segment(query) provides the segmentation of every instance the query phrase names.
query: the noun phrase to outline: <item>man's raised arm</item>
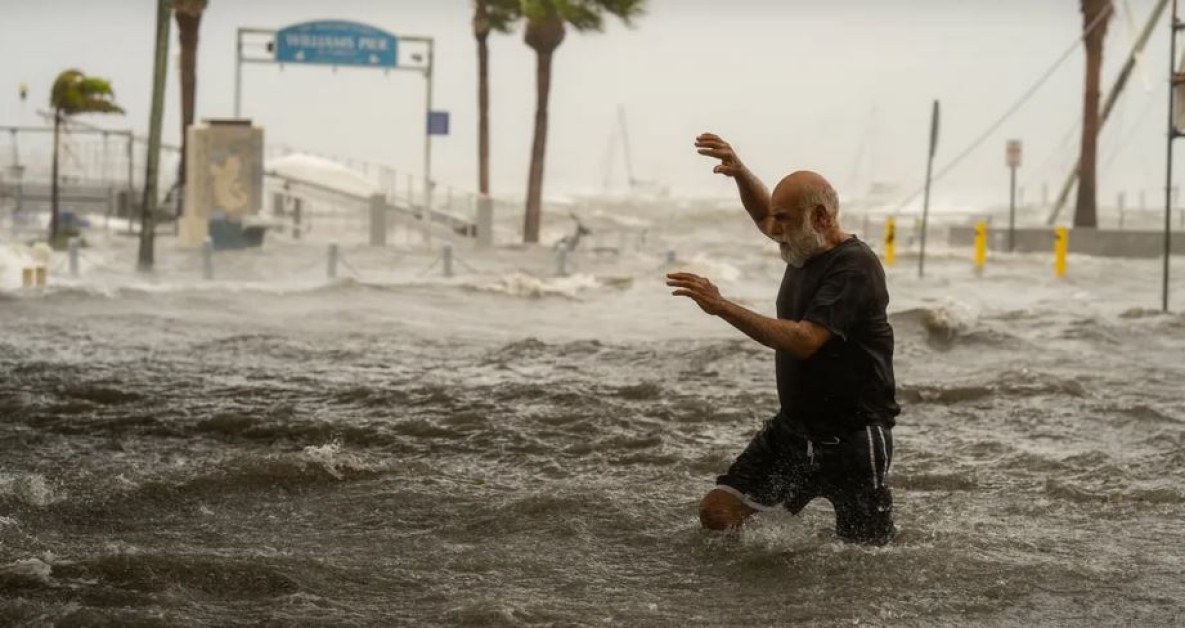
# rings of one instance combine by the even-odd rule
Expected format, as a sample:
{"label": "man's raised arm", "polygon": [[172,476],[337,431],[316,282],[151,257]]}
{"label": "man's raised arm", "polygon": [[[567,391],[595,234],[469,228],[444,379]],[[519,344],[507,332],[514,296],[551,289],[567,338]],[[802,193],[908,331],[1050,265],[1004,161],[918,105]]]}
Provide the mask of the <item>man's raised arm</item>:
{"label": "man's raised arm", "polygon": [[746,210],[762,232],[772,238],[770,234],[769,212],[770,194],[762,182],[740,161],[731,145],[715,134],[703,133],[696,138],[695,145],[699,154],[719,159],[721,163],[715,166],[713,172],[733,178],[737,184],[741,200]]}

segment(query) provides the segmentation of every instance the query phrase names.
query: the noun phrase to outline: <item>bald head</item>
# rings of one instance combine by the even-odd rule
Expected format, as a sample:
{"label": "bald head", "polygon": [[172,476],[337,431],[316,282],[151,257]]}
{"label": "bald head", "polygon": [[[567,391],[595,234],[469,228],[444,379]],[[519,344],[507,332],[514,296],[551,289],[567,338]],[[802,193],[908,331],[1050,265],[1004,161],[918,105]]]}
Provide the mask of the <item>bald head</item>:
{"label": "bald head", "polygon": [[793,213],[793,222],[798,223],[801,219],[800,214],[805,214],[808,220],[813,220],[812,214],[824,214],[838,227],[838,198],[836,192],[824,177],[813,171],[796,171],[783,178],[776,186],[771,196],[771,212],[776,213],[782,211]]}
{"label": "bald head", "polygon": [[768,220],[768,234],[780,242],[784,259],[793,265],[799,266],[811,257],[834,246],[847,237],[840,228],[838,218],[838,197],[831,185],[819,174],[809,171],[797,171],[783,178],[776,186],[771,196]]}

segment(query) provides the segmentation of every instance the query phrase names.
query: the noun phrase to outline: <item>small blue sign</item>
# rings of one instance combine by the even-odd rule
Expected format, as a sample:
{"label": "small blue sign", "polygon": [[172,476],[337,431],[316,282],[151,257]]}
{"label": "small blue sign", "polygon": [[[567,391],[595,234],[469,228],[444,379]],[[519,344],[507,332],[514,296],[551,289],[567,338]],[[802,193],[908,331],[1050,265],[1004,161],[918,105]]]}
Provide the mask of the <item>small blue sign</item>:
{"label": "small blue sign", "polygon": [[428,114],[428,135],[442,135],[447,136],[449,133],[449,112],[445,111],[430,111]]}
{"label": "small blue sign", "polygon": [[388,32],[363,24],[345,21],[318,21],[292,25],[276,32],[275,58],[278,63],[296,63],[325,64],[342,66],[397,67],[397,36]]}

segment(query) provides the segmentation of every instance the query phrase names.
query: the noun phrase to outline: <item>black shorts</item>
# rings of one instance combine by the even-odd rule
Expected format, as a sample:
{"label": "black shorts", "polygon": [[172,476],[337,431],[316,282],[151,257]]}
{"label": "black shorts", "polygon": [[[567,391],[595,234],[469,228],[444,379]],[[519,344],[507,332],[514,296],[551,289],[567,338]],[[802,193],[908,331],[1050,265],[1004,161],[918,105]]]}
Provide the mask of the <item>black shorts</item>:
{"label": "black shorts", "polygon": [[891,493],[886,484],[886,477],[891,463],[893,447],[890,429],[874,425],[834,438],[823,440],[809,440],[776,418],[767,422],[729,468],[726,474],[717,478],[718,488],[732,493],[754,509],[761,510],[783,507],[796,514],[817,496],[832,502],[836,516],[836,531],[839,537],[847,541],[877,544],[887,543],[894,534]]}

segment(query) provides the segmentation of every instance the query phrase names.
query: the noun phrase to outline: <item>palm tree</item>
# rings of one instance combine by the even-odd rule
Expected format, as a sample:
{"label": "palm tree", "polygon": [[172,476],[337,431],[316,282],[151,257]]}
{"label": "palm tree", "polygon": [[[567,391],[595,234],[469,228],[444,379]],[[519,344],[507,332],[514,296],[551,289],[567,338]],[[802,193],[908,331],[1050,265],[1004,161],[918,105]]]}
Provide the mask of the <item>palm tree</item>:
{"label": "palm tree", "polygon": [[59,163],[60,129],[62,124],[68,116],[89,113],[123,113],[123,109],[114,103],[114,93],[108,80],[84,75],[80,70],[70,69],[59,74],[51,89],[50,104],[54,111],[54,136],[52,166],[51,217],[49,236],[49,243],[56,247],[59,227]]}
{"label": "palm tree", "polygon": [[1084,31],[1084,42],[1086,50],[1086,70],[1082,135],[1079,168],[1079,180],[1076,210],[1073,223],[1075,227],[1093,228],[1097,226],[1096,176],[1097,172],[1097,145],[1100,126],[1099,102],[1100,98],[1100,79],[1104,40],[1108,22],[1113,11],[1111,0],[1080,0],[1080,6],[1083,17]]}
{"label": "palm tree", "polygon": [[486,196],[490,193],[489,179],[489,91],[488,68],[489,57],[487,40],[491,31],[506,33],[510,32],[512,26],[521,16],[521,0],[475,0],[475,8],[473,20],[473,32],[478,45],[479,74],[478,79],[479,135],[479,193]]}
{"label": "palm tree", "polygon": [[644,11],[645,0],[522,0],[522,9],[527,21],[524,40],[537,54],[537,93],[534,138],[532,146],[524,227],[524,242],[537,243],[539,239],[543,179],[548,123],[548,103],[551,81],[552,61],[555,50],[562,43],[569,25],[578,32],[601,32],[606,14],[615,16],[628,25]]}
{"label": "palm tree", "polygon": [[193,124],[195,113],[197,51],[200,25],[203,13],[207,6],[209,0],[173,0],[173,10],[179,33],[181,61],[180,70],[182,114],[181,119],[181,152],[177,178],[178,192],[183,191],[187,180],[187,129]]}

